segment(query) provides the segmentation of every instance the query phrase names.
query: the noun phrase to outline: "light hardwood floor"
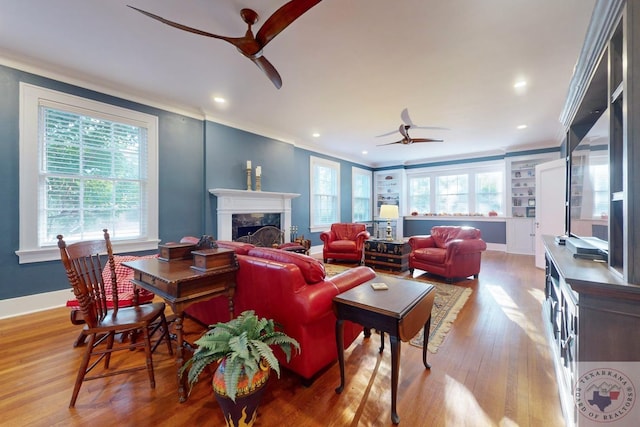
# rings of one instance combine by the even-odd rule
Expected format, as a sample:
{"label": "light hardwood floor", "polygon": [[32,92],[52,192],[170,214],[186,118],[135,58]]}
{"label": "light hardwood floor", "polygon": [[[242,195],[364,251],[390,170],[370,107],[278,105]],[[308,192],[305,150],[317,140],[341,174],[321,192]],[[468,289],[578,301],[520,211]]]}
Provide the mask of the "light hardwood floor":
{"label": "light hardwood floor", "polygon": [[[398,393],[398,411],[402,426],[564,426],[559,402],[554,370],[544,332],[541,311],[545,272],[535,268],[533,257],[489,251],[484,253],[480,278],[456,283],[474,290],[437,353],[428,355],[432,368],[425,371],[421,361],[421,350],[403,342]],[[145,371],[87,382],[82,386],[75,409],[67,408],[83,348],[71,348],[79,328],[69,323],[67,309],[60,308],[0,321],[0,425],[33,426],[113,425],[160,426],[224,426],[224,421],[210,390],[210,376],[204,376],[194,388],[189,400],[181,405],[177,400],[174,361],[161,346],[155,354],[156,390],[150,389]],[[290,426],[390,426],[390,352],[378,355],[379,336],[366,341],[361,335],[346,352],[346,388],[340,396],[333,391],[340,381],[337,364],[331,365],[310,387],[305,388],[296,376],[285,371],[280,379],[272,375],[255,427]],[[186,328],[190,340],[196,339],[202,331],[197,325],[187,321]],[[135,355],[141,362],[143,353]]]}

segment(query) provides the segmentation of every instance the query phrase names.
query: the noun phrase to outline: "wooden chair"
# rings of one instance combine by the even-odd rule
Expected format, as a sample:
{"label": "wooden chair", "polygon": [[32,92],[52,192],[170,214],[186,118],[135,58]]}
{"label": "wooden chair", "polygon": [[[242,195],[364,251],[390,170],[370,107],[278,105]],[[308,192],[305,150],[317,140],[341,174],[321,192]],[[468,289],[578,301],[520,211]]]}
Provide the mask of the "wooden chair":
{"label": "wooden chair", "polygon": [[[76,379],[69,407],[74,407],[81,385],[86,381],[147,368],[151,388],[155,388],[152,354],[163,339],[166,340],[169,354],[173,354],[167,323],[164,313],[165,303],[153,303],[123,308],[118,306],[118,295],[114,259],[109,234],[104,228],[104,240],[85,241],[66,245],[61,234],[57,236],[61,259],[78,302],[85,322],[84,330],[89,339]],[[126,354],[134,355],[128,351],[144,346],[146,357],[146,365],[114,371],[109,371],[110,354],[116,351],[126,350]],[[114,346],[115,334],[127,334],[141,331],[143,337],[143,341]],[[102,271],[105,266],[111,270],[111,283],[107,284],[111,289],[113,303],[108,305]],[[87,376],[99,363],[104,358],[104,372],[91,376]],[[157,331],[162,334],[152,348],[150,339]]]}

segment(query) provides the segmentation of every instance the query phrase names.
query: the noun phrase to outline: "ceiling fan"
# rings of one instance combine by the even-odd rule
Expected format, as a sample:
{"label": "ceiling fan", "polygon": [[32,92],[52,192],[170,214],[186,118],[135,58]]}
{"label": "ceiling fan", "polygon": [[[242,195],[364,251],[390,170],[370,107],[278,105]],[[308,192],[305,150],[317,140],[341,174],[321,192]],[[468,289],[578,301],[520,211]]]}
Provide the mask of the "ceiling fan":
{"label": "ceiling fan", "polygon": [[256,11],[244,7],[240,12],[240,16],[249,27],[243,37],[229,37],[217,35],[180,24],[151,13],[129,5],[129,7],[145,15],[168,25],[185,31],[204,36],[223,40],[233,45],[245,56],[256,64],[267,76],[279,90],[282,85],[281,77],[275,68],[263,55],[262,50],[269,42],[289,25],[312,7],[322,0],[292,0],[282,6],[269,17],[254,36],[251,27],[260,19]]}
{"label": "ceiling fan", "polygon": [[[401,118],[404,123],[399,126],[398,130],[402,137],[402,140],[384,144],[380,144],[377,146],[382,146],[396,144],[408,145],[413,143],[426,142],[443,142],[443,139],[421,138],[411,138],[409,134],[409,128],[420,129],[443,130],[449,130],[448,128],[440,127],[422,126],[418,126],[413,123],[409,115],[407,107],[401,111]],[[388,136],[394,134],[396,131],[393,131],[377,136],[380,137]]]}

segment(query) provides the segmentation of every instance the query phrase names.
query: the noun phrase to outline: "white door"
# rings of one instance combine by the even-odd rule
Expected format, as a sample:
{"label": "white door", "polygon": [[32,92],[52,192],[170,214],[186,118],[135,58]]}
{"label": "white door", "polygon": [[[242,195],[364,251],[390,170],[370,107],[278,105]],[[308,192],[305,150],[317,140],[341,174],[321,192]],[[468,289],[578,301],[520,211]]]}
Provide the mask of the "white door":
{"label": "white door", "polygon": [[538,268],[545,268],[544,248],[541,237],[543,235],[550,235],[557,236],[565,233],[565,219],[566,211],[565,207],[566,187],[566,159],[558,159],[537,165],[535,174],[536,178],[536,199],[535,232],[535,244],[536,250],[535,263]]}

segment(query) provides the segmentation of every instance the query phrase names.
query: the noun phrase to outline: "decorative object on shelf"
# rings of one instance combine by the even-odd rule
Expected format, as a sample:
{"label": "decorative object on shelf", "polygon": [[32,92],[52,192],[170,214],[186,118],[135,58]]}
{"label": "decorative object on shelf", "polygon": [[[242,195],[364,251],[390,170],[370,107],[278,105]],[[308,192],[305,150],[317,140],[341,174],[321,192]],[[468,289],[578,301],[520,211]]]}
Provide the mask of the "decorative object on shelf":
{"label": "decorative object on shelf", "polygon": [[203,370],[212,363],[220,362],[214,374],[213,387],[216,398],[223,411],[227,426],[252,426],[257,418],[257,407],[267,384],[271,368],[280,376],[279,363],[270,346],[277,346],[285,353],[287,360],[290,360],[292,349],[301,350],[298,342],[284,333],[276,330],[274,321],[259,317],[252,311],[245,311],[236,318],[226,322],[217,323],[213,328],[207,331],[195,342],[198,346],[191,359],[187,361],[180,370],[181,377],[188,368],[189,393]]}
{"label": "decorative object on shelf", "polygon": [[391,220],[399,218],[399,209],[397,205],[382,205],[380,209],[380,218],[387,219],[386,235],[386,239],[391,242],[393,239],[392,233]]}
{"label": "decorative object on shelf", "polygon": [[252,167],[251,160],[247,160],[246,165],[247,188],[247,191],[251,191],[252,189],[251,169]]}
{"label": "decorative object on shelf", "polygon": [[256,191],[261,191],[261,166],[257,166],[256,169]]}

